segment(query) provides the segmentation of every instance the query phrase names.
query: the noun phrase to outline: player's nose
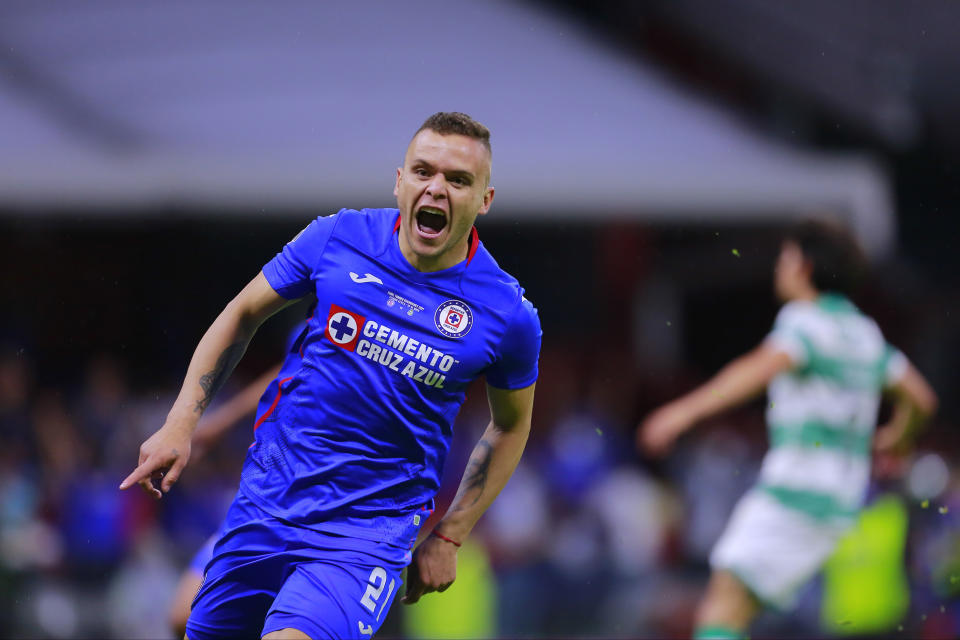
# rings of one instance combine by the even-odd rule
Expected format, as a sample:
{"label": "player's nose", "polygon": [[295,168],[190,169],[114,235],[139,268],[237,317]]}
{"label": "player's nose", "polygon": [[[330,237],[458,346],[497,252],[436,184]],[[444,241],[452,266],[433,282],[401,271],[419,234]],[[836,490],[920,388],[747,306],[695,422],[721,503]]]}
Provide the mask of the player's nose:
{"label": "player's nose", "polygon": [[441,199],[445,198],[446,192],[446,178],[438,172],[427,185],[426,193],[436,199]]}

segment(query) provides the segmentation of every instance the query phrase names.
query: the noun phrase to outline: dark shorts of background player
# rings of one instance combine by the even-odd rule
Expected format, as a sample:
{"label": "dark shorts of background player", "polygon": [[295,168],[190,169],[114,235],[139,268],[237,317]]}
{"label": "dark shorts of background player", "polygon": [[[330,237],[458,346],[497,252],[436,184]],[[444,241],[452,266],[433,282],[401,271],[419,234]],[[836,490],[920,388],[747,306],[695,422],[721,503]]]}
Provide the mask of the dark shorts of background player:
{"label": "dark shorts of background player", "polygon": [[259,638],[268,633],[286,628],[298,629],[315,640],[326,638],[369,638],[379,629],[400,586],[404,562],[383,557],[401,557],[393,547],[385,554],[384,544],[323,533],[291,525],[271,516],[239,492],[229,510],[187,623],[187,635],[190,640],[207,640],[215,638]]}

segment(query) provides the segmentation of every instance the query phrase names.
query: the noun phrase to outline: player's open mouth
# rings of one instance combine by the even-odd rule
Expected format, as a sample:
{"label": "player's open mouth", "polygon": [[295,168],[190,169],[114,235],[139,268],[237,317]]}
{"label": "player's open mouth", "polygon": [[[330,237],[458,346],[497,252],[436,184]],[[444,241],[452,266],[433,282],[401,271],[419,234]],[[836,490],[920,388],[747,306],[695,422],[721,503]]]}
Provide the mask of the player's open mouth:
{"label": "player's open mouth", "polygon": [[421,207],[416,213],[416,221],[417,227],[420,233],[428,237],[435,237],[440,235],[447,223],[446,216],[442,210],[431,207]]}

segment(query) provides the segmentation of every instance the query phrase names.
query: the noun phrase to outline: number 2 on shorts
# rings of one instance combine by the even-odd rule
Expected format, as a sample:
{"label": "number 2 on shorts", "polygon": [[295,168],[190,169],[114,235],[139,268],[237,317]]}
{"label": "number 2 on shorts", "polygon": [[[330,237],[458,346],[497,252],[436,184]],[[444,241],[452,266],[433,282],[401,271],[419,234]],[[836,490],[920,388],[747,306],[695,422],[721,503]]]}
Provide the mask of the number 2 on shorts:
{"label": "number 2 on shorts", "polygon": [[[372,613],[376,611],[376,606],[386,584],[387,574],[385,570],[381,567],[375,567],[371,572],[366,589],[360,601],[362,605]],[[395,579],[391,579],[386,597],[378,612],[376,614],[376,619],[378,622],[381,614],[382,614],[386,604],[389,600],[395,587]]]}

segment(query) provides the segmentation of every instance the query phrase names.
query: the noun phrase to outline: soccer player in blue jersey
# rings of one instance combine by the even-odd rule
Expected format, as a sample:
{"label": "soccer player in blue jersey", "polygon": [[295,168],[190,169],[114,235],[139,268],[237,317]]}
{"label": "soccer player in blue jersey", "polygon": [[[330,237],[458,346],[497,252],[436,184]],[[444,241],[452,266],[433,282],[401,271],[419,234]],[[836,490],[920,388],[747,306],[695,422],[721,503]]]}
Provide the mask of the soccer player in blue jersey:
{"label": "soccer player in blue jersey", "polygon": [[[394,185],[399,209],[344,210],[312,222],[231,301],[202,338],[194,354],[181,391],[163,426],[141,446],[139,465],[121,484],[121,489],[137,484],[159,499],[176,481],[189,458],[191,433],[205,407],[244,352],[256,328],[273,313],[309,293],[317,295],[317,309],[303,343],[302,362],[295,375],[283,385],[271,419],[261,422],[244,466],[239,492],[227,515],[186,628],[191,640],[225,637],[304,638],[369,638],[380,628],[405,566],[409,565],[404,602],[414,603],[425,593],[445,590],[455,579],[457,549],[506,482],[520,458],[529,433],[541,334],[538,316],[516,280],[501,270],[481,243],[472,224],[489,210],[494,194],[490,181],[491,154],[488,129],[461,113],[439,113],[429,117],[412,139]],[[420,527],[431,512],[455,418],[471,380],[485,376],[492,420],[475,448],[450,509],[431,534],[412,552]]]}

